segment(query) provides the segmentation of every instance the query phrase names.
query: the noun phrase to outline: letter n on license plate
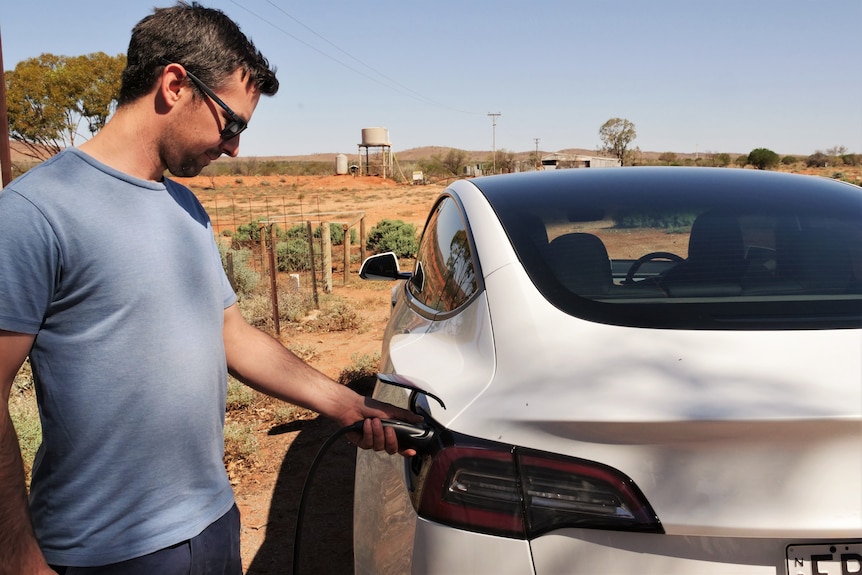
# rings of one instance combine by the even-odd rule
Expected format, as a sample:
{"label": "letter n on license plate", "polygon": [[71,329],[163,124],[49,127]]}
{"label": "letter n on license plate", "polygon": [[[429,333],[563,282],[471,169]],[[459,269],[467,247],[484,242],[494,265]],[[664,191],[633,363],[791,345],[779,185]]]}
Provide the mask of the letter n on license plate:
{"label": "letter n on license plate", "polygon": [[787,575],[844,575],[857,574],[862,575],[862,543],[855,542],[853,543],[844,543],[809,545],[794,545],[786,547]]}

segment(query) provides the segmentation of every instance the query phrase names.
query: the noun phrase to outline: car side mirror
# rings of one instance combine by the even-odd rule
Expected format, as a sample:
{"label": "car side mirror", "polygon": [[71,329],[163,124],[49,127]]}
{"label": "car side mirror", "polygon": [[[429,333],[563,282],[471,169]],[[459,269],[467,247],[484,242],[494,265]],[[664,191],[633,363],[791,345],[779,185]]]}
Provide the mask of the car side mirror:
{"label": "car side mirror", "polygon": [[360,278],[367,280],[405,280],[410,278],[412,274],[408,272],[401,272],[398,259],[394,252],[388,252],[368,257],[362,264],[359,274]]}

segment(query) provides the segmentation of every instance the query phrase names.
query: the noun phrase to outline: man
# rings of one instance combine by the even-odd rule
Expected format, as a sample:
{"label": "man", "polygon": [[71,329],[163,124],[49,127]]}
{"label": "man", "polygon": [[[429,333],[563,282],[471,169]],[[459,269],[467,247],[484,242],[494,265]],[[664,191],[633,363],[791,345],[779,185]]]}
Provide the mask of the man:
{"label": "man", "polygon": [[[68,149],[16,180],[0,193],[0,382],[3,394],[0,412],[0,573],[240,573],[238,514],[222,460],[227,371],[260,391],[318,411],[345,425],[364,419],[362,435],[352,438],[360,447],[397,452],[397,437],[378,420],[388,416],[416,422],[419,416],[357,395],[307,365],[270,337],[244,322],[222,268],[207,214],[188,189],[162,176],[166,169],[178,176],[193,176],[222,154],[233,156],[261,95],[274,95],[279,85],[266,60],[224,13],[181,2],[144,18],[132,31],[117,113],[101,131],[78,149]],[[13,377],[29,354],[36,383],[44,438],[34,466],[29,511],[18,442],[7,409]]]}

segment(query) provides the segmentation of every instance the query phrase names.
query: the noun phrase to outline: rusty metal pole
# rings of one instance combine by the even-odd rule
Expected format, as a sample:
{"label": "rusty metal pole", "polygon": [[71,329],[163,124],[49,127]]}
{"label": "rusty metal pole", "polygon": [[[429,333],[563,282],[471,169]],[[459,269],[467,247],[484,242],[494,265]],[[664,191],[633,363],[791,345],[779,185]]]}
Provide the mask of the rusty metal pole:
{"label": "rusty metal pole", "polygon": [[11,149],[9,137],[9,131],[7,107],[5,73],[2,55],[2,37],[0,34],[0,177],[2,177],[2,187],[5,187],[11,180]]}
{"label": "rusty metal pole", "polygon": [[268,232],[269,236],[268,241],[268,251],[270,272],[271,284],[271,293],[273,316],[275,332],[278,336],[280,333],[280,325],[278,301],[277,286],[277,274],[275,238],[275,226],[270,223]]}
{"label": "rusty metal pole", "polygon": [[307,220],[307,225],[308,241],[310,261],[313,296],[315,309],[319,309],[319,301],[314,253],[313,236],[313,229],[311,220]]}

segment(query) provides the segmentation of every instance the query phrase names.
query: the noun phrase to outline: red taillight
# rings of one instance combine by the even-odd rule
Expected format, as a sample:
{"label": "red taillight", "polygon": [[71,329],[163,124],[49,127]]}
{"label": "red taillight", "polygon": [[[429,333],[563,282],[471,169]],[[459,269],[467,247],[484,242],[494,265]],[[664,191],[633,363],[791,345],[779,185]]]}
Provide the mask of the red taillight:
{"label": "red taillight", "polygon": [[571,527],[663,533],[661,525],[644,496],[631,480],[617,470],[594,462],[508,446],[456,446],[440,450],[417,477],[417,513],[424,518],[466,529],[509,537],[530,539],[554,529]]}

